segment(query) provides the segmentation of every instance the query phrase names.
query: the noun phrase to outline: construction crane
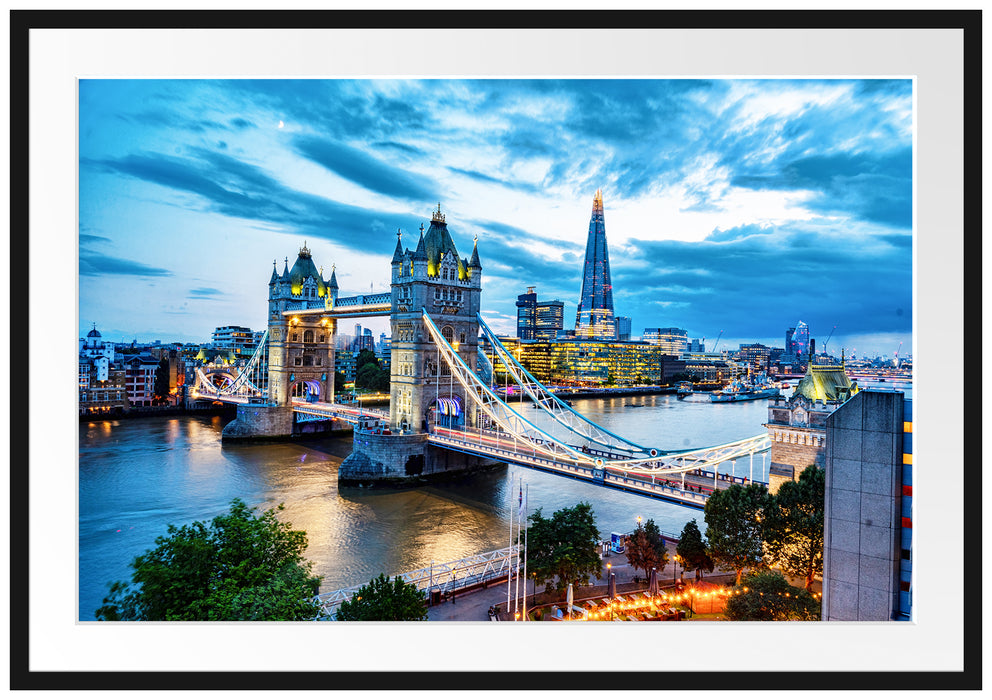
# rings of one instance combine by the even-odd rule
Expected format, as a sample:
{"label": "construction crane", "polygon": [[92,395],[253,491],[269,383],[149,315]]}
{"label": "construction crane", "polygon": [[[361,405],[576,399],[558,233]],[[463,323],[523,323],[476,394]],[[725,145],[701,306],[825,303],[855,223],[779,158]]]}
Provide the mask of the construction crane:
{"label": "construction crane", "polygon": [[717,345],[724,331],[722,329],[719,333],[717,340],[714,342],[714,346],[712,351],[710,352],[716,352]]}
{"label": "construction crane", "polygon": [[899,360],[899,353],[904,342],[900,342],[899,346],[895,352],[894,355],[894,363],[896,368],[898,368],[900,363]]}
{"label": "construction crane", "polygon": [[832,336],[833,333],[836,328],[836,324],[832,329],[826,340],[823,345],[822,351],[826,356],[827,352],[827,345]]}

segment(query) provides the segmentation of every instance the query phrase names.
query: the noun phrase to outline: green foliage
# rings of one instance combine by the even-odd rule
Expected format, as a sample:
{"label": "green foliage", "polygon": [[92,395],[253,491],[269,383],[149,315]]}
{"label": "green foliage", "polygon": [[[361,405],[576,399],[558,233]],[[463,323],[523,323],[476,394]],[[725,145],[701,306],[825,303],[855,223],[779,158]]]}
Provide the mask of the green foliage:
{"label": "green foliage", "polygon": [[527,569],[534,576],[536,584],[540,583],[547,587],[553,583],[557,591],[564,591],[569,583],[588,585],[592,574],[599,575],[602,567],[599,551],[600,534],[595,524],[595,518],[590,503],[580,502],[576,506],[556,511],[550,519],[544,518],[540,508],[529,516]]}
{"label": "green foliage", "polygon": [[374,352],[366,348],[361,350],[356,358],[355,368],[356,366],[356,372],[365,366],[370,364],[378,368],[380,365],[379,361]]}
{"label": "green foliage", "polygon": [[823,566],[823,540],[825,485],[825,471],[811,464],[801,473],[798,482],[790,481],[782,484],[765,509],[764,527],[765,553],[769,561],[790,575],[803,578],[806,590],[810,590],[816,575],[821,574]]}
{"label": "green foliage", "polygon": [[625,547],[625,553],[629,563],[635,570],[643,570],[647,578],[652,568],[656,568],[660,571],[668,562],[667,550],[659,529],[653,520],[649,518],[643,526],[639,522],[632,536],[628,538]]}
{"label": "green foliage", "polygon": [[156,369],[153,391],[154,395],[153,403],[158,404],[166,402],[168,398],[170,390],[170,367],[168,357],[162,357]]}
{"label": "green foliage", "polygon": [[335,392],[344,391],[344,388],[347,381],[345,374],[341,371],[334,371],[334,382]]}
{"label": "green foliage", "polygon": [[380,574],[377,578],[359,589],[351,599],[342,603],[336,617],[337,621],[421,621],[427,619],[426,597],[414,585],[405,583],[398,575],[391,582],[385,574]]}
{"label": "green foliage", "polygon": [[700,578],[702,570],[713,572],[714,564],[710,556],[695,519],[693,519],[684,526],[679,542],[676,548],[676,554],[686,570],[694,570],[697,582]]}
{"label": "green foliage", "polygon": [[737,582],[740,582],[744,569],[762,566],[763,538],[762,514],[769,497],[764,487],[756,484],[744,486],[734,484],[726,489],[715,491],[707,501],[704,512],[707,525],[706,536],[709,543],[709,554],[716,565],[737,571]]}
{"label": "green foliage", "polygon": [[820,602],[806,590],[789,585],[782,573],[777,571],[760,571],[748,574],[733,590],[726,603],[724,614],[728,619],[736,621],[778,621],[793,620],[810,621],[821,620]]}
{"label": "green foliage", "polygon": [[362,349],[356,359],[356,376],[355,387],[378,392],[388,392],[390,384],[390,373],[381,367],[378,359],[373,352],[367,349]]}
{"label": "green foliage", "polygon": [[312,599],[319,587],[320,577],[312,575],[312,564],[301,556],[307,545],[307,534],[277,520],[276,509],[268,509],[258,516],[241,499],[233,499],[229,513],[217,516],[208,524],[198,521],[179,527],[168,525],[168,535],[156,538],[156,548],[134,558],[131,584],[120,581],[111,584],[109,593],[96,613],[98,620],[313,620],[321,609]]}

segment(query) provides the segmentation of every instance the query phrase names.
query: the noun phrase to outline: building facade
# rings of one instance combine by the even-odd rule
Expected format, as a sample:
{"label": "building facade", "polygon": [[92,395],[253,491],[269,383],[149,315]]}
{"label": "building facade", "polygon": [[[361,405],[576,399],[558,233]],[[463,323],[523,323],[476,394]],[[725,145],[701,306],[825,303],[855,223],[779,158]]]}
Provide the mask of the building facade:
{"label": "building facade", "polygon": [[910,620],[912,609],[912,535],[913,517],[912,402],[901,392],[866,390],[858,393],[829,416],[826,422],[826,475],[822,619],[826,621],[861,621]]}
{"label": "building facade", "polygon": [[127,409],[128,403],[123,364],[116,361],[114,343],[104,342],[94,323],[93,329],[89,331],[86,338],[79,338],[78,374],[79,384],[78,410],[81,415],[104,414],[115,414]]}
{"label": "building facade", "polygon": [[540,301],[532,285],[526,293],[518,296],[516,304],[517,310],[517,337],[522,340],[553,339],[563,330],[564,304],[561,300]]}
{"label": "building facade", "polygon": [[742,344],[739,346],[738,359],[738,363],[749,365],[752,369],[760,371],[768,369],[771,358],[771,348],[760,343]]}
{"label": "building facade", "polygon": [[616,330],[609,259],[606,237],[604,210],[601,190],[597,190],[594,198],[593,209],[589,227],[583,271],[583,283],[577,311],[575,330],[576,337],[605,340],[616,339]]}
{"label": "building facade", "polygon": [[[599,341],[575,338],[540,341],[525,341],[514,338],[500,338],[505,347],[539,382],[555,385],[599,386],[604,384],[626,386],[669,384],[673,376],[686,372],[685,362],[656,346],[641,342]],[[498,377],[506,371],[501,362],[487,351],[493,362]]]}
{"label": "building facade", "polygon": [[246,357],[251,356],[257,344],[256,335],[250,328],[238,326],[226,326],[216,328],[212,335],[212,344],[215,349],[233,350],[236,357]]}
{"label": "building facade", "polygon": [[665,352],[676,355],[680,355],[687,351],[688,347],[688,335],[686,329],[667,327],[669,328],[645,328],[642,335],[642,341],[652,344],[660,346]]}
{"label": "building facade", "polygon": [[617,340],[625,342],[631,340],[632,320],[630,317],[622,316],[617,316],[616,318],[617,336]]}

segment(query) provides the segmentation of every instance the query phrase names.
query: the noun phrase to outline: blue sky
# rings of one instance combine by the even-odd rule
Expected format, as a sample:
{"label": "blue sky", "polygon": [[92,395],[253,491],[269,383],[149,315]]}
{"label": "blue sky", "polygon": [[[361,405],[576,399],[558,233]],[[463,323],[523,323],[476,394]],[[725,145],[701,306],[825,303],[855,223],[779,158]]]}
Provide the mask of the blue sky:
{"label": "blue sky", "polygon": [[[409,248],[439,201],[461,256],[468,257],[476,234],[483,267],[483,314],[497,331],[513,333],[516,296],[535,286],[540,298],[565,301],[566,328],[573,326],[593,194],[602,187],[617,315],[631,316],[635,338],[647,327],[681,327],[728,348],[755,341],[782,347],[785,330],[803,319],[821,344],[836,325],[827,350],[888,355],[904,342],[903,357],[912,348],[912,82],[896,80],[81,80],[79,90],[79,210],[80,335],[94,322],[109,340],[207,341],[214,327],[232,324],[263,328],[272,259],[292,261],[305,240],[326,277],[335,264],[342,295],[389,288],[389,264],[399,227]],[[376,335],[389,324],[374,321]]]}

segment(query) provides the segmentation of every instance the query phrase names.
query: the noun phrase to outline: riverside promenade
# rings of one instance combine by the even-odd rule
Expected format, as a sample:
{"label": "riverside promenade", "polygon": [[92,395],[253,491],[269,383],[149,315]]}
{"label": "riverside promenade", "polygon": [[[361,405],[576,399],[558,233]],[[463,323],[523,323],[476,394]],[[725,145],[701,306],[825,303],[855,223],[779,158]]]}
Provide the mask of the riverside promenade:
{"label": "riverside promenade", "polygon": [[[491,622],[488,613],[490,606],[497,605],[501,612],[499,621],[513,621],[513,595],[516,591],[516,580],[511,593],[510,608],[507,613],[507,584],[505,580],[485,587],[460,594],[428,608],[428,621],[469,622]],[[574,588],[574,598],[578,600],[590,597],[603,597],[607,595],[607,583],[608,571],[616,573],[617,594],[643,590],[647,587],[643,571],[636,571],[628,564],[625,554],[613,553],[603,559],[602,576],[591,581],[591,586]],[[694,577],[694,571],[683,575],[683,570],[674,563],[674,544],[668,544],[669,564],[659,572],[659,583],[661,587],[671,586],[678,577],[688,581]],[[550,591],[546,594],[541,589],[535,594],[532,580],[528,586],[528,597],[527,606],[529,610],[538,605],[563,601],[565,595]],[[732,585],[734,574],[716,570],[709,574],[704,573],[704,580],[722,581],[729,579]],[[519,604],[522,608],[524,581],[521,579]],[[636,584],[633,580],[636,575],[639,580]],[[609,571],[606,564],[611,564]]]}

